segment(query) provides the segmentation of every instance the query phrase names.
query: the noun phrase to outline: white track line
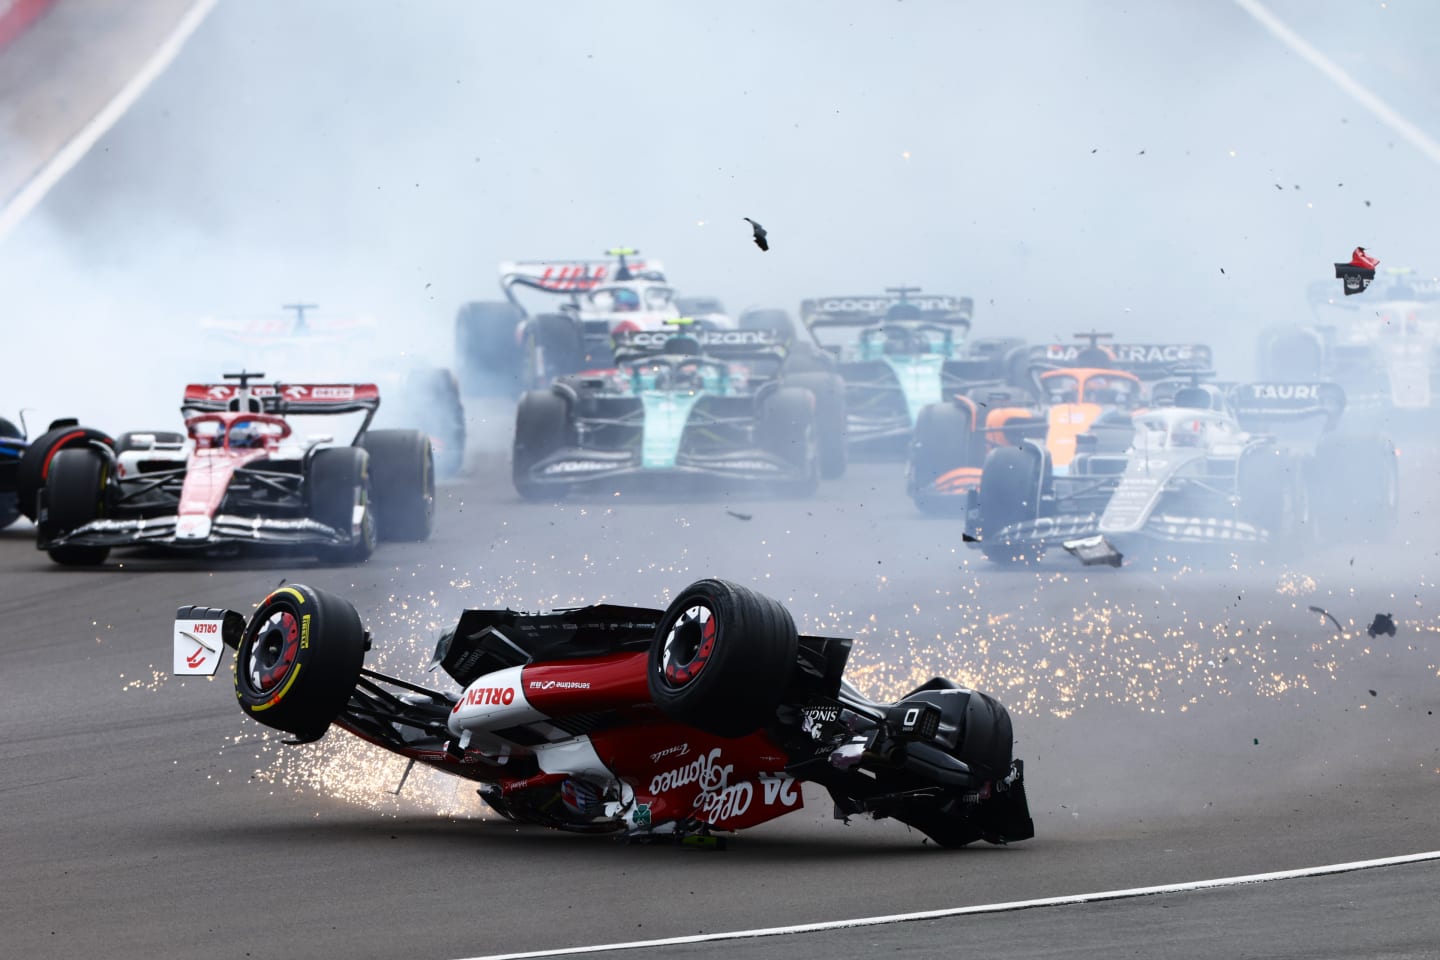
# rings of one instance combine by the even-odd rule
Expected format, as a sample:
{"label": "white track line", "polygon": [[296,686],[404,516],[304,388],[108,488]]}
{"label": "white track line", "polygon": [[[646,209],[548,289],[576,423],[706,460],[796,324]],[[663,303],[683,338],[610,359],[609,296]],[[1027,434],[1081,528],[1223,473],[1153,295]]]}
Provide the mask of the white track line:
{"label": "white track line", "polygon": [[1333,82],[1368,111],[1431,160],[1440,165],[1440,144],[1397,112],[1297,34],[1258,0],[1235,0],[1235,3],[1290,49],[1323,73]]}
{"label": "white track line", "polygon": [[141,96],[152,82],[165,70],[219,0],[196,0],[164,42],[114,98],[85,126],[0,209],[0,242],[23,220],[65,174],[69,172],[99,140]]}
{"label": "white track line", "polygon": [[820,932],[980,914],[1007,912],[1046,907],[1063,906],[1195,891],[1292,879],[1314,877],[1440,860],[1440,850],[1423,853],[1242,876],[1020,901],[1005,902],[900,914],[786,926],[567,948],[480,956],[467,960],[528,960],[532,958],[567,956]]}

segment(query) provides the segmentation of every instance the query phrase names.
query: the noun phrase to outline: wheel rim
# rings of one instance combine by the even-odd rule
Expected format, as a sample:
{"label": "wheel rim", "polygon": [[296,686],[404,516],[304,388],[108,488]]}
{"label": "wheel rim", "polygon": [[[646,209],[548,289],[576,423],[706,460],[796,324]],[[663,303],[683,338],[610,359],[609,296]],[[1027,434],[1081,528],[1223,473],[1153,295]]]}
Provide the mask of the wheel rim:
{"label": "wheel rim", "polygon": [[262,697],[269,695],[278,689],[294,665],[299,649],[299,623],[291,612],[282,610],[273,614],[261,627],[250,645],[246,675],[254,693]]}
{"label": "wheel rim", "polygon": [[697,603],[687,608],[671,625],[663,646],[660,668],[666,683],[673,688],[680,688],[692,682],[703,670],[713,652],[717,628],[717,619],[708,605]]}

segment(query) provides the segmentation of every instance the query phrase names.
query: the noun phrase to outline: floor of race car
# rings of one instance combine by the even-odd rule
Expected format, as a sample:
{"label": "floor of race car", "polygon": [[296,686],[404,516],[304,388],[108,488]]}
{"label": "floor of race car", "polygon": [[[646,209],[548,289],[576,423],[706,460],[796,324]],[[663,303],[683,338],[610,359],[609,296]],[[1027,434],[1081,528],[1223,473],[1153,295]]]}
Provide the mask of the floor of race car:
{"label": "floor of race car", "polygon": [[[813,500],[719,499],[680,504],[597,497],[556,506],[524,504],[509,491],[503,455],[483,456],[465,481],[441,488],[439,531],[429,545],[384,545],[366,567],[328,568],[270,558],[202,563],[123,556],[92,572],[53,567],[23,528],[0,532],[0,671],[6,695],[0,737],[8,841],[0,888],[0,927],[16,956],[104,952],[111,958],[163,956],[188,943],[217,958],[299,951],[317,955],[467,957],[847,919],[1221,878],[1422,852],[1440,847],[1440,623],[1431,549],[1415,542],[1326,548],[1293,562],[1200,570],[1083,568],[1061,552],[1034,569],[996,570],[960,544],[960,524],[916,513],[894,464],[860,464]],[[336,733],[312,747],[285,748],[234,709],[227,669],[213,680],[168,678],[170,615],[180,603],[249,607],[284,578],[339,591],[357,603],[385,667],[419,679],[437,631],[465,604],[539,607],[601,599],[658,603],[694,578],[726,575],[785,599],[804,629],[858,637],[851,675],[869,693],[892,697],[939,671],[994,692],[1011,707],[1038,837],[1012,847],[940,851],[893,822],[833,822],[823,792],[809,791],[805,810],[737,837],[722,853],[576,837],[489,820],[467,785],[419,770],[394,798],[403,762]],[[1171,955],[1421,956],[1437,942],[1433,863],[1195,892],[786,937],[664,948],[664,956],[806,956],[933,955],[969,942],[1006,957],[1149,955],[1161,930]],[[1374,612],[1394,612],[1398,636],[1365,636]],[[1435,466],[1406,458],[1406,497]],[[1306,607],[1328,609],[1342,630]],[[1435,509],[1411,497],[1406,511]]]}

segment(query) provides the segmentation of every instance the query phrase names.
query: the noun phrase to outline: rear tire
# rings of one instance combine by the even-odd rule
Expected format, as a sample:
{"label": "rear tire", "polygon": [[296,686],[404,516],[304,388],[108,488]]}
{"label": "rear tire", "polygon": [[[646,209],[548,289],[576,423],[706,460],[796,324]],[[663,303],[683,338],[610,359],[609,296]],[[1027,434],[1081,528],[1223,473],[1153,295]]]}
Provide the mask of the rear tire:
{"label": "rear tire", "polygon": [[523,499],[534,501],[562,499],[566,492],[565,486],[539,483],[532,477],[532,470],[540,461],[571,444],[570,410],[566,400],[552,391],[530,391],[523,395],[517,408],[512,463],[512,478],[516,489]]}
{"label": "rear tire", "polygon": [[934,490],[935,482],[947,473],[958,468],[976,466],[976,436],[970,410],[954,403],[927,404],[919,413],[910,443],[908,470],[910,493],[918,508],[927,513],[953,512],[964,507],[966,498],[962,496],[940,494]]}
{"label": "rear tire", "polygon": [[345,707],[362,669],[367,640],[357,612],[347,601],[296,583],[279,589],[265,599],[250,620],[235,652],[234,684],[241,709],[259,723],[293,734],[301,743],[319,739]]}
{"label": "rear tire", "polygon": [[479,395],[514,396],[519,389],[523,355],[517,333],[524,316],[519,307],[507,302],[476,302],[462,305],[455,319],[456,355],[466,394]]}
{"label": "rear tire", "polygon": [[1310,513],[1305,474],[1298,459],[1273,446],[1267,445],[1244,452],[1238,465],[1237,486],[1239,519],[1270,533],[1270,546],[1283,552],[1301,547],[1309,530]]}
{"label": "rear tire", "polygon": [[[39,531],[41,541],[50,540],[106,515],[110,490],[110,461],[97,450],[86,448],[60,449],[50,462],[46,485],[46,517]],[[104,546],[60,545],[46,549],[52,560],[64,566],[92,566],[103,563],[111,548]]]}
{"label": "rear tire", "polygon": [[1299,327],[1282,325],[1269,327],[1261,333],[1258,343],[1257,369],[1260,380],[1282,382],[1307,382],[1319,379],[1323,358],[1323,347],[1316,337]]}
{"label": "rear tire", "polygon": [[823,479],[838,479],[844,475],[848,464],[846,394],[844,381],[838,374],[817,372],[789,375],[783,381],[785,386],[808,390],[815,397],[815,413],[820,475]]}
{"label": "rear tire", "polygon": [[435,472],[433,451],[429,437],[417,430],[378,430],[368,432],[361,440],[361,445],[369,455],[370,484],[375,506],[378,538],[386,540],[418,542],[428,540],[434,529],[435,499]]}
{"label": "rear tire", "polygon": [[465,412],[456,378],[447,368],[429,367],[411,371],[407,376],[403,388],[404,406],[417,414],[416,422],[408,424],[432,438],[432,453],[437,474],[448,477],[459,473],[464,465],[466,438]]}
{"label": "rear tire", "polygon": [[691,584],[669,605],[657,628],[648,659],[649,690],[654,703],[669,719],[721,737],[742,737],[774,720],[775,712],[790,681],[796,662],[799,641],[791,615],[780,603],[744,587],[723,580],[707,579]]}
{"label": "rear tire", "polygon": [[1044,547],[1023,543],[1013,544],[991,540],[999,531],[1012,524],[1037,519],[1040,514],[1040,499],[1044,477],[1043,456],[1031,446],[998,448],[991,451],[985,460],[977,497],[982,554],[988,559],[997,563],[1008,564],[1040,557]]}
{"label": "rear tire", "polygon": [[533,389],[547,388],[560,376],[581,371],[587,367],[584,341],[579,323],[575,318],[561,314],[546,314],[533,317],[525,326],[524,366],[527,386]]}
{"label": "rear tire", "polygon": [[34,520],[37,496],[46,483],[49,467],[56,452],[62,448],[85,445],[92,441],[98,441],[114,447],[114,440],[106,434],[94,429],[78,426],[68,426],[50,430],[43,434],[28,446],[16,470],[16,490],[19,510],[29,519]]}
{"label": "rear tire", "polygon": [[782,482],[780,488],[783,493],[795,496],[812,496],[818,488],[819,476],[815,399],[809,390],[792,387],[782,387],[763,397],[759,429],[762,448],[788,463],[799,478]]}
{"label": "rear tire", "polygon": [[[368,453],[364,449],[353,447],[333,447],[319,450],[312,457],[306,486],[311,518],[343,533],[350,533],[352,540],[349,544],[321,546],[316,554],[327,562],[344,564],[364,563],[373,554],[377,540],[376,523],[371,497]],[[357,506],[364,508],[358,530],[354,529],[354,513]]]}
{"label": "rear tire", "polygon": [[1342,436],[1327,434],[1319,440],[1309,473],[1312,516],[1322,538],[1336,537],[1362,541],[1381,541],[1393,532],[1399,520],[1399,474],[1397,457],[1393,443],[1386,438],[1377,436]]}

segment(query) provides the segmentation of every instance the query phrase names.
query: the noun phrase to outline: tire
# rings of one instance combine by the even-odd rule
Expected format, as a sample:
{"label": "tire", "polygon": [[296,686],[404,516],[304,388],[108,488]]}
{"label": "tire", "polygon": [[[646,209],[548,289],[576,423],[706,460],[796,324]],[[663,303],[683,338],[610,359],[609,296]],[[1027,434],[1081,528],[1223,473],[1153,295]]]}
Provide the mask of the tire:
{"label": "tire", "polygon": [[24,435],[23,431],[12,422],[5,418],[0,417],[0,437],[10,438],[23,439]]}
{"label": "tire", "polygon": [[1031,373],[1031,366],[1035,361],[1031,358],[1028,347],[1016,346],[1006,353],[1002,361],[1003,375],[1007,385],[1025,391],[1027,395],[1033,395],[1036,390],[1036,385]]}
{"label": "tire", "polygon": [[432,438],[432,451],[437,475],[447,477],[457,475],[463,467],[466,441],[465,412],[458,384],[453,374],[446,368],[432,367],[414,370],[407,375],[403,388],[404,406],[417,414],[417,422],[409,424]]}
{"label": "tire", "polygon": [[234,686],[241,710],[261,724],[293,734],[301,743],[318,740],[346,706],[362,667],[367,640],[356,610],[343,599],[296,583],[279,589],[266,598],[251,618],[234,655]]}
{"label": "tire", "polygon": [[742,737],[772,722],[795,668],[799,640],[791,616],[779,602],[724,580],[707,579],[695,582],[681,592],[669,606],[659,624],[649,652],[648,681],[652,702],[671,720],[722,737]]}
{"label": "tire", "polygon": [[788,375],[783,382],[785,386],[808,390],[814,397],[820,476],[824,479],[838,479],[844,475],[847,465],[847,416],[845,383],[838,374],[817,372]]}
{"label": "tire", "polygon": [[[376,519],[371,496],[370,457],[364,449],[356,447],[331,447],[318,450],[310,460],[306,486],[310,518],[340,531],[352,531],[353,540],[349,544],[319,547],[316,555],[328,562],[346,564],[363,563],[373,554],[377,538]],[[353,531],[353,512],[356,505],[364,506],[359,532]]]}
{"label": "tire", "polygon": [[114,440],[102,431],[79,426],[68,426],[52,429],[43,434],[28,446],[16,470],[16,491],[20,512],[30,519],[35,520],[36,499],[40,491],[45,485],[50,465],[58,450],[67,447],[84,445],[92,441],[98,441],[114,447]]}
{"label": "tire", "polygon": [[780,486],[783,493],[795,496],[811,496],[818,490],[819,472],[815,397],[808,389],[783,386],[765,396],[761,402],[759,432],[762,449],[787,462],[800,475],[798,479],[786,481]]}
{"label": "tire", "polygon": [[1307,382],[1319,379],[1323,360],[1323,349],[1319,340],[1304,329],[1292,326],[1273,326],[1263,330],[1258,342],[1257,370],[1260,380],[1282,382]]}
{"label": "tire", "polygon": [[1326,434],[1318,442],[1308,476],[1312,516],[1320,537],[1366,541],[1383,540],[1393,532],[1399,520],[1399,471],[1395,446],[1387,438],[1376,436],[1349,436]]}
{"label": "tire", "polygon": [[0,491],[0,530],[7,528],[18,520],[21,515],[15,493],[11,491]]}
{"label": "tire", "polygon": [[523,355],[516,332],[525,316],[518,307],[508,302],[473,302],[462,306],[456,315],[455,328],[457,365],[467,394],[478,395],[513,396],[519,389]]}
{"label": "tire", "polygon": [[[46,518],[39,531],[41,540],[50,540],[106,515],[110,490],[110,461],[98,451],[90,448],[72,448],[58,450],[49,465],[46,484]],[[62,545],[48,548],[47,552],[54,562],[67,566],[93,566],[102,563],[108,555],[110,547],[96,546]]]}
{"label": "tire", "polygon": [[977,498],[982,552],[988,560],[1007,564],[1038,557],[1043,551],[1043,547],[1027,544],[990,543],[990,536],[1010,524],[1037,519],[1040,514],[1040,498],[1044,477],[1043,456],[1032,447],[1000,447],[989,452],[984,464]]}
{"label": "tire", "polygon": [[137,448],[134,442],[134,437],[141,435],[153,435],[157,443],[184,443],[186,439],[185,435],[177,432],[156,430],[154,431],[128,431],[120,435],[115,441],[115,453],[119,454]]}
{"label": "tire", "polygon": [[836,364],[834,358],[814,343],[807,340],[801,340],[792,344],[784,359],[781,370],[782,377],[787,378],[804,373],[836,373]]}
{"label": "tire", "polygon": [[1238,519],[1270,532],[1271,545],[1281,550],[1293,549],[1301,544],[1309,529],[1309,498],[1305,483],[1306,475],[1298,459],[1269,444],[1243,452],[1237,468]]}
{"label": "tire", "polygon": [[570,316],[559,314],[548,314],[535,317],[525,324],[524,367],[526,384],[533,389],[547,387],[560,376],[578,372],[586,367],[586,358],[582,333],[579,322]]}
{"label": "tire", "polygon": [[794,337],[797,332],[796,324],[787,310],[775,308],[758,308],[744,311],[737,320],[737,328],[743,330],[751,330],[772,331],[784,337]]}
{"label": "tire", "polygon": [[537,483],[531,475],[532,468],[542,460],[573,442],[569,406],[564,398],[551,391],[530,391],[523,395],[517,408],[512,463],[512,477],[515,488],[524,499],[533,501],[562,499],[567,489],[563,486]]}
{"label": "tire", "polygon": [[976,466],[977,436],[973,428],[971,412],[956,403],[927,404],[919,413],[910,443],[908,470],[910,493],[918,508],[927,513],[938,513],[964,505],[964,497],[935,494],[931,489],[938,478],[956,468]]}
{"label": "tire", "polygon": [[367,432],[361,439],[361,446],[369,455],[370,484],[376,515],[376,534],[382,540],[415,542],[428,540],[434,529],[435,501],[435,466],[430,438],[418,430],[377,430]]}

